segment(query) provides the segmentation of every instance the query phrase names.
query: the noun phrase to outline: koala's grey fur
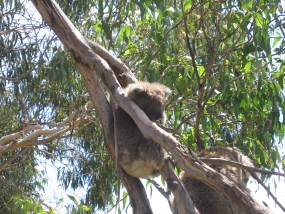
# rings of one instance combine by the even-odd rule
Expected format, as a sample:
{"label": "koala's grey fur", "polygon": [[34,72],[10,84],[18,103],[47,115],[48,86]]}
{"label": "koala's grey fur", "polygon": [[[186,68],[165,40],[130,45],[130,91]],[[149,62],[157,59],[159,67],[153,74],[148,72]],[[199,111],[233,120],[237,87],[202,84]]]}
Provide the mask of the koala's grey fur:
{"label": "koala's grey fur", "polygon": [[[118,160],[123,169],[129,174],[136,178],[154,177],[159,175],[159,171],[162,167],[166,156],[165,152],[161,145],[145,138],[142,134],[134,121],[123,109],[118,106],[117,105],[115,110],[116,118],[117,135],[118,151]],[[155,121],[160,120],[163,125],[166,119],[165,110],[165,103],[172,90],[167,87],[158,83],[140,82],[130,84],[125,88],[126,96],[134,101],[145,113],[151,121]]]}
{"label": "koala's grey fur", "polygon": [[[188,177],[182,171],[180,177],[186,188],[188,192],[190,197],[198,210],[200,214],[245,214],[238,207],[234,205],[217,192],[202,182]],[[240,154],[236,151],[231,148],[225,147],[215,147],[210,149],[201,151],[197,156],[199,157],[214,158],[221,158],[241,163],[248,166],[253,166],[252,161],[246,156]],[[228,165],[224,165],[210,164],[209,166],[226,177],[231,180],[241,189],[250,193],[249,189],[246,187],[249,177],[249,173],[239,168],[236,168]]]}

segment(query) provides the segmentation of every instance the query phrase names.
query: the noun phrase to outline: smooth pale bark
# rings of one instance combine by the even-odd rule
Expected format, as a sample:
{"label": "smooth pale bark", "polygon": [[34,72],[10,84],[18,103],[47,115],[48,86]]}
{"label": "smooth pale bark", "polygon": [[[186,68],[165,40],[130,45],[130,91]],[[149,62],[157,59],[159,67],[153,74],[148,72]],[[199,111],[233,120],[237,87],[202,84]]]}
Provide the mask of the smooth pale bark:
{"label": "smooth pale bark", "polygon": [[[114,74],[108,64],[94,53],[87,41],[78,31],[67,18],[53,0],[32,0],[35,6],[47,23],[58,36],[65,46],[72,54],[84,79],[90,74],[95,75],[94,69],[100,77],[102,81],[118,104],[132,117],[146,138],[148,138],[162,145],[167,151],[171,153],[178,164],[185,172],[187,176],[200,180],[213,188],[237,206],[246,213],[256,214],[267,213],[271,213],[266,208],[260,205],[248,194],[242,191],[232,182],[206,165],[189,156],[181,147],[180,143],[172,136],[168,133],[149,120],[143,111],[125,97],[124,91],[120,86]],[[110,135],[106,136],[111,130],[105,130],[113,125],[104,126],[110,122],[107,118],[110,118],[111,112],[110,107],[108,107],[110,115],[109,116],[102,114],[100,118],[105,135],[106,142],[108,140],[107,144],[111,144]],[[94,90],[102,90],[99,86],[99,82],[95,82],[88,88],[93,104],[98,106],[98,100],[94,99],[91,92]],[[102,107],[102,106],[95,108],[100,116]],[[86,67],[85,73],[81,71],[83,67]],[[114,154],[111,150],[111,157],[114,158]],[[98,89],[93,88],[97,83]],[[132,194],[132,188],[128,194]],[[92,79],[96,79],[94,75]],[[101,103],[99,105],[105,105]]]}
{"label": "smooth pale bark", "polygon": [[194,207],[194,205],[188,194],[186,189],[185,189],[184,185],[181,181],[176,175],[173,170],[173,166],[169,160],[167,160],[164,165],[160,171],[161,174],[167,183],[168,188],[170,189],[174,196],[174,198],[170,205],[170,207],[172,211],[172,213],[176,214],[183,213],[196,213],[196,211]]}

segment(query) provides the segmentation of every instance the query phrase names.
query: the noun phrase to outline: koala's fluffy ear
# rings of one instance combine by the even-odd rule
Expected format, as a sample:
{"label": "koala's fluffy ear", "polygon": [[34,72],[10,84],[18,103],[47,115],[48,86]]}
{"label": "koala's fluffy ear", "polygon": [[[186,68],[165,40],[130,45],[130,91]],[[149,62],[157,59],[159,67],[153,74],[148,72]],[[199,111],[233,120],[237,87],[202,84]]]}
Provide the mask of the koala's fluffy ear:
{"label": "koala's fluffy ear", "polygon": [[172,92],[168,87],[165,87],[164,90],[166,101]]}
{"label": "koala's fluffy ear", "polygon": [[134,99],[139,95],[145,92],[146,90],[144,86],[140,84],[130,84],[127,88],[126,92],[127,96],[131,99]]}

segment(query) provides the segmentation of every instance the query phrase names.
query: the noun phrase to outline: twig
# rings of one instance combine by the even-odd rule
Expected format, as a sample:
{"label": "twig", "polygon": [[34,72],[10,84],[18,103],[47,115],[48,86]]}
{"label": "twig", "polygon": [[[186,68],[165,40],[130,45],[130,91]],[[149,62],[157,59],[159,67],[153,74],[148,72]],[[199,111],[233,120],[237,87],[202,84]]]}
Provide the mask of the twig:
{"label": "twig", "polygon": [[150,65],[150,64],[155,56],[159,53],[158,52],[164,43],[164,41],[169,32],[174,29],[177,28],[182,21],[184,19],[181,19],[178,23],[171,27],[164,35],[164,37],[163,37],[161,42],[155,53],[152,55],[146,65],[142,75],[141,79],[144,79],[146,74],[146,72],[148,68]]}
{"label": "twig", "polygon": [[220,158],[209,158],[199,157],[199,159],[203,162],[207,164],[214,164],[227,165],[240,168],[246,170],[250,172],[250,171],[262,173],[267,174],[276,175],[285,177],[285,174],[283,173],[270,171],[268,170],[261,169],[254,167],[244,165],[238,162],[228,160]]}
{"label": "twig", "polygon": [[7,162],[0,168],[0,173],[2,171],[17,158],[26,152],[30,147],[27,147],[25,148],[20,152],[16,155],[15,155]]}
{"label": "twig", "polygon": [[[281,204],[270,190],[265,185],[252,170],[249,170],[249,171],[253,178],[257,180],[257,181],[267,192],[272,198],[279,207],[285,212],[285,209]],[[282,176],[284,176],[283,174]]]}
{"label": "twig", "polygon": [[113,210],[111,209],[114,209],[121,201],[125,199],[128,195],[126,195],[126,196],[121,199],[121,200],[116,202],[113,207],[112,207],[106,212],[103,214],[107,214]]}
{"label": "twig", "polygon": [[171,204],[170,196],[170,192],[168,190],[167,192],[163,189],[164,188],[160,186],[156,181],[149,178],[146,178],[146,180],[148,180],[153,186],[154,184],[154,186],[161,194],[162,195],[166,198],[169,204]]}

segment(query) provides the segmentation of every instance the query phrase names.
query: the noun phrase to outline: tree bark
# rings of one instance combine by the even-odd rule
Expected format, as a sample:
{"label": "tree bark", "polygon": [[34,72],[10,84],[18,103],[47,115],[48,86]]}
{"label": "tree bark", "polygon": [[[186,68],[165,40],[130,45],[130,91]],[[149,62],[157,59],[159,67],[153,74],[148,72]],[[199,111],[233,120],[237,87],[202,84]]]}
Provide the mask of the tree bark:
{"label": "tree bark", "polygon": [[162,177],[166,180],[168,188],[170,189],[174,196],[174,198],[171,204],[171,207],[172,213],[177,214],[183,214],[196,213],[196,211],[194,207],[194,205],[188,193],[180,179],[177,177],[173,170],[173,166],[169,160],[166,160],[164,165],[160,171]]}

